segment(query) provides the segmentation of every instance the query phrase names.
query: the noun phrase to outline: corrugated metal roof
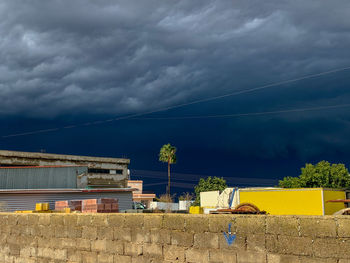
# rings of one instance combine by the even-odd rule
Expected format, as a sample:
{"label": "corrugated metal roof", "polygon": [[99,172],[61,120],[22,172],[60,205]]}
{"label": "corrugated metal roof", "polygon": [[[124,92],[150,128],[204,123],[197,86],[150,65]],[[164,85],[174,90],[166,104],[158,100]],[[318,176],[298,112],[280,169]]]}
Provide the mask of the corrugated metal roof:
{"label": "corrugated metal roof", "polygon": [[0,189],[30,189],[65,188],[77,188],[77,176],[87,174],[88,170],[87,166],[62,166],[58,167],[54,166],[55,167],[33,167],[29,168],[25,167],[15,168],[4,168],[0,169]]}
{"label": "corrugated metal roof", "polygon": [[95,188],[93,189],[0,189],[0,195],[3,194],[29,194],[27,193],[34,194],[57,193],[111,193],[126,192],[130,192],[138,190],[135,188]]}

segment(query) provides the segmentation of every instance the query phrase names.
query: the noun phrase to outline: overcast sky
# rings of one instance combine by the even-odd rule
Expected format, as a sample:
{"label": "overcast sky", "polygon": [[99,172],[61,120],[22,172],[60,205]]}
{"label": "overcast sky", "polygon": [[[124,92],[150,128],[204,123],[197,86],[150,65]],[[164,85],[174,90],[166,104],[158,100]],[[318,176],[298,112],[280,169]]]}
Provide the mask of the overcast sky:
{"label": "overcast sky", "polygon": [[[225,1],[195,0],[187,1],[140,1],[74,0],[70,1],[18,0],[5,0],[0,2],[0,118],[3,124],[1,135],[73,125],[90,121],[104,120],[118,116],[144,112],[257,87],[267,84],[340,68],[350,67],[350,1],[330,1],[273,1]],[[298,175],[301,164],[324,159],[346,162],[350,156],[350,107],[330,110],[230,118],[191,120],[126,120],[40,134],[1,139],[0,148],[36,151],[42,148],[50,152],[98,155],[127,156],[131,158],[133,167],[138,169],[159,170],[165,168],[157,162],[157,154],[161,145],[170,142],[179,147],[179,164],[173,168],[181,172],[201,173],[210,175],[281,178],[287,168],[287,175]],[[157,117],[230,114],[282,110],[345,104],[349,102],[350,70],[339,72],[258,91],[166,111],[143,117]],[[246,169],[252,162],[256,168]]]}

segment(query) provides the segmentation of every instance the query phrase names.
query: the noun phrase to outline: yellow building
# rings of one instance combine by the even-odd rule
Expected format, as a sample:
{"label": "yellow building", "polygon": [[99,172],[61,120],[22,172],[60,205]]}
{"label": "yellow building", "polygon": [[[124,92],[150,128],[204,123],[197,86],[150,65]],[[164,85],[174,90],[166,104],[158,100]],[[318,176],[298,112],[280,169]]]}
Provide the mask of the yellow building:
{"label": "yellow building", "polygon": [[335,203],[327,202],[328,200],[341,199],[346,199],[346,195],[345,190],[317,188],[297,188],[293,189],[279,188],[248,188],[246,189],[239,189],[238,193],[239,197],[239,203],[251,203],[257,206],[261,210],[263,210],[272,215],[330,215],[346,207],[343,203]]}
{"label": "yellow building", "polygon": [[241,188],[235,190],[234,198],[231,199],[234,188],[227,188],[222,192],[216,191],[200,192],[201,207],[206,208],[235,208],[238,204],[247,203],[251,203],[258,207],[261,211],[265,211],[269,214],[274,215],[330,215],[346,207],[345,204],[341,202],[334,203],[326,201],[338,199],[346,199],[346,193],[344,190],[319,188],[297,188],[293,189],[281,188]]}

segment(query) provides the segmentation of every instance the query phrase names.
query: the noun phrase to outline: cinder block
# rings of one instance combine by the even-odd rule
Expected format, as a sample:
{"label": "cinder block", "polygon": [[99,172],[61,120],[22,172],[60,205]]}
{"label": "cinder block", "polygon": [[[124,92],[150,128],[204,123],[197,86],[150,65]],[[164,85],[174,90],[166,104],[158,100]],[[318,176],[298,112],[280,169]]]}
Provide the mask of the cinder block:
{"label": "cinder block", "polygon": [[131,229],[129,228],[114,227],[113,230],[113,235],[115,240],[118,240],[131,242]]}
{"label": "cinder block", "polygon": [[[55,235],[56,227],[47,226],[41,225],[40,226],[39,224],[38,229],[40,229],[40,233],[39,235],[45,238],[50,238],[55,237]],[[61,235],[62,235],[62,238],[64,234],[63,232],[58,235]],[[58,228],[63,228],[63,226],[58,226]],[[61,236],[59,236],[60,238]]]}
{"label": "cinder block", "polygon": [[261,234],[256,235],[252,234],[248,234],[246,237],[246,241],[247,249],[253,251],[264,252],[266,251],[265,244],[265,235]]}
{"label": "cinder block", "polygon": [[144,244],[143,247],[143,254],[145,257],[156,258],[160,259],[163,258],[163,249],[162,245],[156,244]]}
{"label": "cinder block", "polygon": [[82,262],[87,263],[96,263],[97,261],[97,254],[96,252],[92,252],[85,251],[81,252],[81,254]]}
{"label": "cinder block", "polygon": [[82,260],[81,251],[74,249],[67,249],[67,260],[70,262],[82,262]]}
{"label": "cinder block", "polygon": [[34,239],[38,240],[37,241],[37,246],[41,248],[46,248],[50,247],[50,240],[52,239],[40,238],[42,237],[38,237]]}
{"label": "cinder block", "polygon": [[145,214],[144,217],[144,229],[161,229],[162,227],[163,216],[159,215]]}
{"label": "cinder block", "polygon": [[171,234],[171,244],[174,245],[182,246],[187,247],[191,247],[193,246],[194,236],[192,233],[190,233],[179,231],[172,231]]}
{"label": "cinder block", "polygon": [[18,218],[19,214],[8,214],[6,218],[7,218],[6,224],[11,226],[16,225],[17,225],[18,221]]}
{"label": "cinder block", "polygon": [[216,249],[214,248],[219,248],[219,245],[218,234],[209,232],[204,232],[206,233],[198,233],[194,234],[194,247],[197,248],[211,248]]}
{"label": "cinder block", "polygon": [[[241,249],[245,250],[246,248],[246,236],[244,235],[239,235],[237,234],[233,244],[229,245],[228,244],[223,234],[224,233],[218,233],[219,244],[219,248],[222,249],[243,250]],[[233,232],[232,234],[234,234]]]}
{"label": "cinder block", "polygon": [[5,255],[4,258],[4,263],[13,263],[15,261],[16,257],[14,256],[9,255]]}
{"label": "cinder block", "polygon": [[314,241],[312,248],[313,248],[314,256],[322,258],[326,257],[330,257],[336,255],[337,258],[345,258],[350,259],[349,250],[350,252],[350,241],[349,239],[345,239],[323,238],[316,238]]}
{"label": "cinder block", "polygon": [[77,240],[73,238],[62,238],[61,241],[61,247],[64,248],[76,248],[77,242]]}
{"label": "cinder block", "polygon": [[212,263],[225,263],[229,262],[232,263],[236,263],[237,261],[236,251],[235,250],[225,249],[221,249],[219,250],[210,250],[209,253],[209,262]]}
{"label": "cinder block", "polygon": [[337,219],[338,235],[340,237],[350,237],[350,218],[341,218],[337,217]]}
{"label": "cinder block", "polygon": [[185,217],[185,231],[188,232],[198,233],[207,232],[209,231],[209,219],[207,215],[189,215]]}
{"label": "cinder block", "polygon": [[171,242],[171,235],[169,230],[163,229],[153,229],[151,230],[150,231],[150,235],[151,241],[152,243],[163,244],[170,244]]}
{"label": "cinder block", "polygon": [[285,254],[297,255],[310,256],[313,254],[312,249],[313,239],[308,237],[298,237],[284,236],[266,235],[266,248],[268,252]]}
{"label": "cinder block", "polygon": [[87,226],[83,226],[82,229],[82,238],[84,239],[88,239],[93,240],[97,239],[97,227]]}
{"label": "cinder block", "polygon": [[21,249],[20,245],[14,244],[8,244],[9,250],[9,254],[13,256],[19,256],[20,254],[20,249]]}
{"label": "cinder block", "polygon": [[191,248],[187,250],[186,249],[185,254],[186,262],[193,263],[197,263],[202,262],[200,263],[205,263],[209,262],[209,251],[205,249],[199,249]]}
{"label": "cinder block", "polygon": [[132,228],[130,229],[137,228],[141,228],[143,227],[144,217],[143,215],[137,214],[126,214],[125,217],[125,221],[124,223],[125,227]]}
{"label": "cinder block", "polygon": [[20,257],[24,257],[27,258],[32,257],[36,257],[37,255],[37,247],[34,247],[28,246],[26,247],[21,247],[20,252]]}
{"label": "cinder block", "polygon": [[142,256],[138,256],[136,257],[132,257],[132,261],[130,262],[135,263],[163,263],[163,260],[159,259],[152,259],[148,257]]}
{"label": "cinder block", "polygon": [[28,225],[28,215],[26,214],[18,214],[17,220],[17,224],[20,225],[24,226]]}
{"label": "cinder block", "polygon": [[[51,221],[51,214],[40,214],[40,216],[38,218],[38,222],[36,222],[40,225],[42,225],[46,226],[50,225]],[[28,218],[29,220],[29,215]]]}
{"label": "cinder block", "polygon": [[124,254],[128,256],[137,256],[142,255],[143,251],[143,246],[139,244],[129,243],[124,243]]}
{"label": "cinder block", "polygon": [[113,238],[113,228],[107,227],[97,227],[97,238],[100,239],[105,239],[112,240]]}
{"label": "cinder block", "polygon": [[38,258],[39,257],[53,259],[52,257],[54,252],[53,253],[53,249],[49,248],[43,248],[39,247],[37,251]]}
{"label": "cinder block", "polygon": [[[340,260],[339,262],[337,259],[333,258],[325,258],[309,257],[302,257],[301,255],[300,259],[300,263],[339,263],[343,262]],[[345,263],[344,261],[343,263]]]}
{"label": "cinder block", "polygon": [[244,234],[248,233],[253,234],[265,234],[266,216],[258,215],[255,215],[251,216],[236,216],[235,220],[236,224],[236,230],[237,234]]}
{"label": "cinder block", "polygon": [[113,263],[113,255],[104,253],[99,253],[97,257],[97,262],[100,263]]}
{"label": "cinder block", "polygon": [[266,233],[271,234],[279,235],[294,236],[299,236],[299,224],[298,220],[300,220],[296,217],[288,216],[267,216],[266,219]]}
{"label": "cinder block", "polygon": [[107,218],[108,222],[108,227],[124,227],[124,224],[125,218],[124,214],[109,214]]}
{"label": "cinder block", "polygon": [[65,249],[53,249],[53,259],[60,260],[64,260],[64,262],[67,258],[67,250]]}
{"label": "cinder block", "polygon": [[299,257],[299,256],[290,255],[272,254],[268,253],[270,254],[267,254],[267,263],[302,263],[302,262]]}
{"label": "cinder block", "polygon": [[64,225],[64,214],[52,214],[50,218],[51,219],[51,223],[49,223],[53,226],[60,226]]}
{"label": "cinder block", "polygon": [[91,224],[94,226],[108,227],[108,224],[107,215],[103,214],[95,214],[91,215]]}
{"label": "cinder block", "polygon": [[37,263],[36,259],[34,258],[30,258],[24,257],[26,258],[14,258],[14,261],[11,262],[18,263]]}
{"label": "cinder block", "polygon": [[237,262],[240,263],[253,263],[251,262],[258,263],[266,263],[266,253],[262,252],[246,251],[240,250],[238,251],[237,252]]}
{"label": "cinder block", "polygon": [[82,236],[82,227],[77,227],[74,225],[68,225],[70,226],[66,226],[67,236],[69,238],[81,238]]}
{"label": "cinder block", "polygon": [[[63,238],[67,237],[67,232],[68,232],[66,227],[63,225],[56,225],[55,228],[55,237],[59,238]],[[48,231],[45,229],[44,227],[44,231]]]}
{"label": "cinder block", "polygon": [[91,215],[89,214],[78,214],[77,217],[77,225],[80,226],[87,227],[91,226]]}
{"label": "cinder block", "polygon": [[336,221],[333,219],[313,218],[314,217],[309,218],[305,218],[301,217],[300,220],[300,232],[301,236],[316,237],[336,237]]}
{"label": "cinder block", "polygon": [[75,214],[65,214],[64,219],[64,225],[69,226],[76,226],[77,224],[78,216]]}
{"label": "cinder block", "polygon": [[209,231],[212,232],[216,233],[227,232],[229,224],[231,223],[231,231],[234,232],[236,231],[235,220],[233,216],[231,215],[225,215],[214,214],[210,215],[207,215],[209,220]]}
{"label": "cinder block", "polygon": [[165,214],[163,218],[163,228],[173,230],[184,230],[184,217],[183,215],[169,214]]}
{"label": "cinder block", "polygon": [[91,248],[90,241],[89,239],[77,238],[76,241],[76,248],[80,250],[88,250],[88,252]]}
{"label": "cinder block", "polygon": [[106,252],[110,253],[115,254],[123,255],[124,253],[124,245],[123,241],[114,241],[108,240],[106,244]]}
{"label": "cinder block", "polygon": [[163,251],[164,259],[169,261],[176,262],[183,262],[185,259],[185,249],[184,247],[174,246],[169,245],[171,246],[166,245],[165,247],[164,245]]}
{"label": "cinder block", "polygon": [[28,221],[28,225],[33,226],[38,224],[39,220],[39,214],[28,214],[27,217]]}
{"label": "cinder block", "polygon": [[131,256],[119,255],[114,255],[114,263],[131,263],[132,261]]}
{"label": "cinder block", "polygon": [[91,251],[100,252],[105,252],[107,248],[107,240],[105,239],[101,240],[95,240],[91,241]]}
{"label": "cinder block", "polygon": [[142,243],[149,243],[151,240],[150,235],[150,231],[148,230],[143,229],[139,228],[133,228],[135,229],[131,229],[131,241],[139,244]]}

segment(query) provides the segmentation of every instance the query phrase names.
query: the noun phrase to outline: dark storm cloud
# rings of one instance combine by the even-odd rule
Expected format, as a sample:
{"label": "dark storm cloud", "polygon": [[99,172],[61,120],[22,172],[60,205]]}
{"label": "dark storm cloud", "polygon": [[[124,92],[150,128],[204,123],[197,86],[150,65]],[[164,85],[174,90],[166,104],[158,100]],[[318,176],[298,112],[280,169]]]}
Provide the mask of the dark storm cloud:
{"label": "dark storm cloud", "polygon": [[[350,38],[348,14],[350,7],[349,1],[322,2],[316,1],[176,1],[49,1],[35,0],[31,1],[7,0],[0,3],[0,111],[1,115],[16,114],[35,116],[54,116],[70,113],[101,113],[116,114],[146,110],[178,103],[251,86],[349,65],[348,47]],[[347,91],[343,89],[331,97],[342,95],[348,97]],[[330,96],[329,86],[320,99]],[[318,91],[319,86],[307,88]],[[307,98],[297,97],[300,103]],[[260,102],[260,107],[265,108],[264,102]]]}

